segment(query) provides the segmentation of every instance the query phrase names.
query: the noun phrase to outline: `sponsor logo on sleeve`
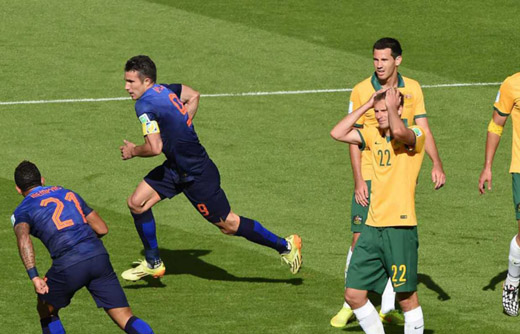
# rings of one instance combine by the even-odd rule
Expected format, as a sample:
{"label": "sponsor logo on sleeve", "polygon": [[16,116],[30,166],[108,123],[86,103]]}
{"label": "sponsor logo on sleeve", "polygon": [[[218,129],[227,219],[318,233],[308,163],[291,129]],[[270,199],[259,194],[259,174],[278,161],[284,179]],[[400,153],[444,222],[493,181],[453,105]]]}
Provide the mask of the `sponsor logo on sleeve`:
{"label": "sponsor logo on sleeve", "polygon": [[353,112],[353,102],[351,101],[350,100],[349,105],[348,112],[349,114]]}
{"label": "sponsor logo on sleeve", "polygon": [[15,225],[16,221],[14,214],[12,215],[11,216],[11,222],[13,226]]}
{"label": "sponsor logo on sleeve", "polygon": [[139,117],[140,122],[144,124],[145,123],[151,122],[150,121],[150,120],[147,114],[145,113],[140,116]]}

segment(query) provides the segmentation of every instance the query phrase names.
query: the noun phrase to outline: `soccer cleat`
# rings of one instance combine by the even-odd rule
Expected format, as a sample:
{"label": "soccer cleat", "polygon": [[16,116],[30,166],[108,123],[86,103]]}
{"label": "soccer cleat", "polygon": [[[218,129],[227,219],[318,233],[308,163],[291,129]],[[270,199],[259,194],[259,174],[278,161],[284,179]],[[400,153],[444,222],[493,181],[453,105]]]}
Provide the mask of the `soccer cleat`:
{"label": "soccer cleat", "polygon": [[289,265],[291,273],[296,274],[300,270],[302,263],[302,257],[301,253],[302,241],[299,236],[295,234],[290,236],[285,239],[290,246],[290,251],[286,253],[282,253],[281,256],[282,261]]}
{"label": "soccer cleat", "polygon": [[383,323],[385,324],[400,325],[404,325],[404,317],[402,313],[397,310],[392,310],[385,314],[381,313],[381,310],[379,313],[380,318]]}
{"label": "soccer cleat", "polygon": [[504,311],[507,315],[512,316],[518,316],[519,312],[519,302],[518,300],[519,288],[512,285],[508,285],[504,284],[503,288],[502,301]]}
{"label": "soccer cleat", "polygon": [[336,328],[342,328],[346,327],[347,324],[350,319],[353,318],[354,314],[351,308],[343,306],[341,310],[330,320],[330,325]]}
{"label": "soccer cleat", "polygon": [[148,267],[146,260],[139,260],[132,263],[138,265],[133,268],[129,269],[125,271],[121,274],[122,278],[129,281],[136,281],[146,276],[152,276],[155,278],[159,278],[164,276],[165,272],[165,267],[163,262],[161,262],[160,266],[156,268],[152,269]]}

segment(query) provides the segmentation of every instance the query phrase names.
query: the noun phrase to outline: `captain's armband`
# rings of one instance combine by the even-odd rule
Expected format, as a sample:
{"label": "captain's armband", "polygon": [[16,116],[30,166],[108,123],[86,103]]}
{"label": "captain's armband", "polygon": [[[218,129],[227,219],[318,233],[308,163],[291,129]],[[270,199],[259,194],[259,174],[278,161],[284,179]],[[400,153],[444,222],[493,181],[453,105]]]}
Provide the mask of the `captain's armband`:
{"label": "captain's armband", "polygon": [[157,122],[155,121],[147,121],[149,122],[144,122],[142,123],[142,127],[143,135],[145,136],[150,134],[159,133],[160,133],[160,130]]}
{"label": "captain's armband", "polygon": [[488,132],[493,133],[499,136],[501,136],[503,131],[503,126],[496,124],[493,119],[491,119],[488,126]]}

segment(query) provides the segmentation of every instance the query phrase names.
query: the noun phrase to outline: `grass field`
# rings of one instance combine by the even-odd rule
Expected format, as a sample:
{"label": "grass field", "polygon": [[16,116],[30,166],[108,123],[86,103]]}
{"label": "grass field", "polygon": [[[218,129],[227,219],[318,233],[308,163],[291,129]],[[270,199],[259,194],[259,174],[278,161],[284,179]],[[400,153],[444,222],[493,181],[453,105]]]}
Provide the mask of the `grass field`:
{"label": "grass field", "polygon": [[[404,49],[401,73],[425,85],[497,82],[519,70],[518,20],[511,14],[518,5],[515,0],[459,2],[447,1],[312,1],[204,1],[198,0],[98,1],[26,1],[0,3],[2,14],[0,102],[40,100],[125,97],[123,67],[126,60],[136,54],[149,54],[158,66],[158,82],[182,82],[206,94],[351,88],[372,73],[371,46],[376,39],[386,36],[398,37]],[[202,219],[183,196],[154,207],[160,247],[168,272],[161,281],[121,282],[135,313],[150,323],[157,333],[363,333],[356,321],[343,330],[332,329],[328,322],[342,304],[343,270],[350,237],[348,217],[353,186],[347,147],[331,140],[328,133],[334,124],[346,114],[349,92],[312,94],[229,97],[202,97],[194,123],[201,140],[221,172],[223,186],[235,212],[254,218],[279,235],[299,233],[304,241],[304,267],[296,277],[280,264],[277,253],[239,238],[225,237]],[[447,175],[446,187],[434,192],[430,179],[431,162],[425,158],[416,196],[420,238],[419,289],[427,333],[519,333],[520,320],[502,315],[501,285],[506,273],[509,242],[517,230],[512,202],[509,169],[511,127],[509,123],[495,160],[493,192],[478,196],[478,178],[483,162],[486,129],[498,85],[483,86],[423,88],[428,116]],[[21,198],[14,190],[13,170],[22,159],[35,161],[50,184],[57,184],[78,191],[109,223],[110,233],[104,240],[118,275],[140,256],[141,245],[124,201],[144,175],[163,158],[120,160],[118,148],[123,139],[141,142],[140,129],[131,100],[122,101],[0,105],[2,152],[0,163],[0,216],[4,222],[0,231],[0,253],[4,266],[0,273],[0,333],[39,333],[33,288],[19,258],[9,218]],[[85,289],[60,314],[68,333],[120,333],[103,311],[97,309]],[[45,248],[36,241],[37,264],[41,274],[51,265]],[[387,333],[403,333],[403,327],[385,327]]]}

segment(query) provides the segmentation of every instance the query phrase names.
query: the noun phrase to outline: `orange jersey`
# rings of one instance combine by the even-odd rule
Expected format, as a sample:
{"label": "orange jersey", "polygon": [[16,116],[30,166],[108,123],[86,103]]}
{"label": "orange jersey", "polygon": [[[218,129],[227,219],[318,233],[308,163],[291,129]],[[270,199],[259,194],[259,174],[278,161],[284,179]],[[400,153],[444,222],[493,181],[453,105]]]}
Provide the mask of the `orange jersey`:
{"label": "orange jersey", "polygon": [[415,210],[415,190],[419,173],[424,155],[425,132],[421,127],[413,126],[408,128],[414,132],[416,139],[414,147],[410,147],[385,136],[376,127],[368,127],[358,130],[362,140],[361,149],[369,148],[369,156],[373,170],[369,212],[366,225],[377,227],[402,226],[413,226],[417,225]]}
{"label": "orange jersey", "polygon": [[497,113],[502,116],[507,116],[511,115],[513,124],[513,133],[512,138],[513,142],[512,147],[512,156],[510,168],[510,173],[520,173],[520,72],[505,79],[501,86],[494,105],[494,108]]}
{"label": "orange jersey", "polygon": [[[404,105],[401,117],[406,126],[410,126],[414,125],[417,118],[426,117],[423,94],[420,86],[418,82],[398,74],[398,88],[404,96]],[[359,108],[369,100],[375,92],[382,88],[375,73],[371,77],[364,80],[355,86],[351,93],[349,107],[349,113]],[[357,121],[355,126],[359,128],[364,127],[378,127],[378,123],[375,117],[374,109],[370,109]],[[367,150],[362,153],[362,175],[364,180],[372,180],[372,168],[370,154]]]}

